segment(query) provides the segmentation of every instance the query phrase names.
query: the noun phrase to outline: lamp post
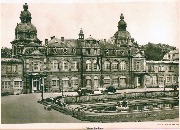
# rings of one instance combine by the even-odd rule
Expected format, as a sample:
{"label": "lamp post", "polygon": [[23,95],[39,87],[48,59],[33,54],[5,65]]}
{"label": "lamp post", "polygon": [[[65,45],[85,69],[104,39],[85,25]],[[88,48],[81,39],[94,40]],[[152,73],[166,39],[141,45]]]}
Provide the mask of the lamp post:
{"label": "lamp post", "polygon": [[129,83],[131,89],[132,87],[132,59],[131,52],[131,48],[129,48],[129,56],[128,54],[129,62],[129,76],[130,78]]}
{"label": "lamp post", "polygon": [[165,86],[166,78],[164,78],[164,98],[165,96]]}

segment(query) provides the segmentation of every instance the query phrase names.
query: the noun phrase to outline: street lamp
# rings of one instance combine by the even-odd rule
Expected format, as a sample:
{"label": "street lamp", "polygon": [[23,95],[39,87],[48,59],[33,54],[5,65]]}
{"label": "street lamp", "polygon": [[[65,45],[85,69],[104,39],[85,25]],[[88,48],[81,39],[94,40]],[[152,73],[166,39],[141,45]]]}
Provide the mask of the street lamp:
{"label": "street lamp", "polygon": [[164,78],[164,97],[165,95],[165,86],[166,78]]}

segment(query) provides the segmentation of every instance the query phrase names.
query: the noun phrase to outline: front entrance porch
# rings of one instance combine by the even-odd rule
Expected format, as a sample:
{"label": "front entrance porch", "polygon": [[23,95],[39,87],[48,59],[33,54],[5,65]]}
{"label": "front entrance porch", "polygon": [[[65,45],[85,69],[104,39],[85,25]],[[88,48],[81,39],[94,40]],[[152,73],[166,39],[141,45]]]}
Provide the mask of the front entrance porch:
{"label": "front entrance porch", "polygon": [[31,93],[38,92],[42,92],[42,89],[44,92],[44,88],[45,80],[44,82],[46,75],[45,74],[37,73],[32,73],[27,76],[30,77],[26,79],[29,79],[29,92]]}
{"label": "front entrance porch", "polygon": [[143,88],[147,85],[145,85],[145,80],[144,82],[146,73],[137,73],[137,72],[133,74],[133,79],[135,88]]}

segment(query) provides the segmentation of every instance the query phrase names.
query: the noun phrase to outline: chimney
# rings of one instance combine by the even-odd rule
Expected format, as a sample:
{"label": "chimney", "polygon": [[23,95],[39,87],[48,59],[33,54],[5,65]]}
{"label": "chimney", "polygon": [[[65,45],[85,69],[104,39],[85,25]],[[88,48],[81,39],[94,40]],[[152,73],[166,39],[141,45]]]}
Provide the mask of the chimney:
{"label": "chimney", "polygon": [[54,35],[53,37],[52,35],[51,40],[56,37]]}
{"label": "chimney", "polygon": [[61,41],[64,42],[64,37],[61,37]]}
{"label": "chimney", "polygon": [[48,43],[48,39],[45,39],[45,44],[47,47]]}

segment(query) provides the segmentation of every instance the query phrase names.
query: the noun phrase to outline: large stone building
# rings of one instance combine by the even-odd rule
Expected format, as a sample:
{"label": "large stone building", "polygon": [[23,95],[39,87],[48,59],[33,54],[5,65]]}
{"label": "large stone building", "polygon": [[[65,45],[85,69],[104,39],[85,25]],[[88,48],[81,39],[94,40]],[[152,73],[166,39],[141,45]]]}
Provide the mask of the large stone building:
{"label": "large stone building", "polygon": [[[89,36],[86,40],[82,28],[78,35],[78,39],[65,39],[64,37],[58,38],[54,36],[49,39],[45,39],[45,45],[37,37],[37,29],[31,22],[31,14],[28,10],[28,5],[26,4],[22,7],[25,9],[21,12],[20,17],[21,23],[17,24],[15,31],[15,39],[11,42],[12,46],[12,59],[20,61],[21,66],[19,70],[19,81],[22,81],[21,85],[23,86],[23,92],[26,93],[41,91],[43,85],[49,91],[73,91],[79,88],[85,88],[93,90],[100,88],[104,88],[111,85],[116,87],[118,89],[129,89],[149,87],[160,87],[165,78],[168,85],[177,84],[178,80],[178,69],[179,63],[176,61],[146,61],[143,50],[139,49],[137,44],[126,29],[127,25],[122,14],[120,16],[120,20],[118,23],[118,29],[112,38],[110,42],[105,40],[97,40]],[[4,68],[8,70],[8,65],[6,66],[5,60],[0,60]],[[12,74],[5,77],[11,79]],[[165,67],[172,68],[169,70],[165,69]],[[161,71],[163,65],[165,71]],[[10,60],[8,64],[13,64]],[[4,78],[4,73],[0,76]],[[16,81],[12,80],[10,81],[14,82]],[[4,83],[2,78],[2,83]]]}

